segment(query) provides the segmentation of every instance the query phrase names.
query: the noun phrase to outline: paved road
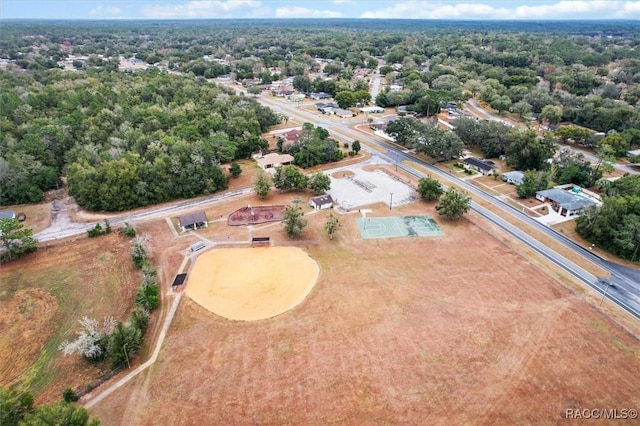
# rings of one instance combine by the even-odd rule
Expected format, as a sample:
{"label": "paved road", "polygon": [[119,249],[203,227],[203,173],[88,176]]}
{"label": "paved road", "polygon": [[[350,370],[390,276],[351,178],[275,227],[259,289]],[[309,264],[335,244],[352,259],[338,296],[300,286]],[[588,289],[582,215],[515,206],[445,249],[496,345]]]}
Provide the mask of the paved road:
{"label": "paved road", "polygon": [[[581,281],[612,300],[636,318],[640,319],[640,271],[628,268],[606,261],[567,238],[500,200],[489,195],[462,180],[458,180],[456,184],[476,197],[490,203],[518,220],[522,221],[542,232],[576,253],[599,266],[610,273],[610,277],[596,277],[551,249],[476,203],[472,203],[472,209],[486,219],[492,222],[551,261],[564,269]],[[308,121],[327,128],[333,135],[349,140],[357,139],[388,150],[388,153],[381,153],[363,144],[363,149],[368,149],[372,155],[381,157],[391,164],[398,164],[400,168],[418,177],[424,177],[424,173],[407,165],[413,162],[429,170],[430,174],[448,178],[452,177],[428,163],[416,158],[373,136],[353,129],[346,124],[330,120],[322,116],[311,113],[268,98],[264,98],[260,100],[268,106],[276,104],[290,116],[302,121]],[[613,283],[613,287],[608,287],[607,282]]]}
{"label": "paved road", "polygon": [[[575,153],[579,153],[583,155],[585,159],[589,161],[593,164],[599,163],[600,159],[590,151],[579,149],[575,147],[563,144],[557,144],[561,147],[569,149]],[[619,171],[623,173],[636,174],[640,174],[640,168],[630,166],[626,164],[617,163],[613,163],[614,168]]]}
{"label": "paved road", "polygon": [[[488,202],[519,220],[527,223],[610,273],[610,277],[595,277],[552,250],[476,203],[472,204],[473,210],[498,226],[572,274],[578,279],[607,296],[628,312],[640,319],[640,271],[627,268],[605,261],[567,238],[501,201],[483,192],[462,180],[458,180],[457,184],[475,196]],[[369,134],[352,129],[349,125],[299,108],[295,105],[278,101],[267,97],[260,97],[260,102],[303,122],[307,121],[326,128],[335,136],[348,140],[361,140],[373,146],[379,146],[388,152],[382,153],[363,144],[363,149],[368,149],[373,156],[378,156],[416,176],[423,177],[423,173],[406,164],[417,163],[434,175],[449,178],[453,178],[432,165],[414,157]],[[231,191],[196,200],[190,200],[168,206],[150,209],[139,213],[123,215],[110,220],[114,224],[141,221],[159,217],[165,217],[179,211],[200,206],[237,195],[249,193],[253,190],[249,188],[239,191]],[[89,224],[72,224],[63,229],[57,228],[49,228],[36,235],[39,241],[47,241],[82,234],[89,228]],[[602,280],[603,278],[615,286],[609,287]],[[405,164],[400,160],[408,160]]]}
{"label": "paved road", "polygon": [[[467,104],[470,106],[469,111],[475,114],[479,118],[503,122],[505,121],[485,109],[472,99],[468,99]],[[591,152],[585,150],[581,150],[571,146],[560,144],[558,146],[569,148],[574,152],[582,153],[587,160],[595,164],[601,160]],[[640,174],[640,168],[633,167],[626,164],[614,163],[613,165],[615,169],[623,173],[636,174]]]}
{"label": "paved road", "polygon": [[[125,222],[134,223],[151,219],[167,217],[175,214],[181,211],[206,205],[210,203],[226,199],[235,196],[251,193],[253,188],[246,188],[241,190],[229,191],[213,194],[213,195],[195,200],[189,200],[162,207],[153,207],[137,213],[125,213],[108,219],[112,225],[121,224]],[[89,228],[93,227],[95,223],[75,223],[68,220],[63,220],[60,224],[49,227],[34,236],[41,242],[46,242],[81,235],[85,233]]]}

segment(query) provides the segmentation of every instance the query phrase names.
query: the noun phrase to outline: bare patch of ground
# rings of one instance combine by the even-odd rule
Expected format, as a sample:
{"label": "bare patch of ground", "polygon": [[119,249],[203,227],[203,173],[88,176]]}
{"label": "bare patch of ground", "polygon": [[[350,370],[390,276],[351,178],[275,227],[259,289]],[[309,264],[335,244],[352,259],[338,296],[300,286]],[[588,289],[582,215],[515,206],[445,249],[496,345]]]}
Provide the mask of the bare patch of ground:
{"label": "bare patch of ground", "polygon": [[26,216],[26,220],[21,223],[25,226],[23,227],[32,229],[34,235],[49,226],[51,219],[51,203],[47,202],[47,203],[34,204],[30,205],[18,205],[9,207],[8,209],[12,210],[17,214],[24,213]]}
{"label": "bare patch of ground", "polygon": [[[259,248],[217,248],[199,255],[189,275],[186,291],[190,298],[201,306],[220,316],[234,320],[254,321],[273,317],[283,313],[301,303],[311,290],[316,282],[319,270],[317,264],[299,248],[291,247],[261,247]],[[246,261],[251,261],[251,269],[245,266]]]}
{"label": "bare patch of ground", "polygon": [[[640,343],[601,313],[492,235],[467,220],[456,223],[440,220],[430,203],[413,203],[397,207],[392,214],[433,214],[444,232],[444,237],[361,240],[355,222],[356,213],[340,215],[341,228],[332,242],[321,229],[331,211],[308,214],[309,226],[303,239],[291,241],[276,224],[266,224],[276,244],[301,246],[320,266],[319,281],[305,301],[292,310],[269,320],[246,323],[222,319],[184,298],[156,365],[143,376],[128,384],[91,410],[107,425],[125,424],[152,425],[162,418],[164,423],[199,424],[368,424],[501,423],[510,424],[555,423],[563,421],[566,408],[640,406]],[[384,205],[373,205],[374,215],[390,215]]]}

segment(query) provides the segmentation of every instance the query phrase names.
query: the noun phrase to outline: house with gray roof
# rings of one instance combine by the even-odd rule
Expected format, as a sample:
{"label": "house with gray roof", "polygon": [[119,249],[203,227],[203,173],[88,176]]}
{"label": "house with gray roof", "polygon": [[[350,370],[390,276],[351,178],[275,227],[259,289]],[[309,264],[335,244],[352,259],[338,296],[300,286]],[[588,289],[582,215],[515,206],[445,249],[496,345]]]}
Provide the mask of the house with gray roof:
{"label": "house with gray roof", "polygon": [[546,203],[550,203],[552,208],[562,216],[566,217],[577,216],[585,209],[599,205],[598,201],[587,195],[581,193],[581,188],[574,186],[572,189],[559,187],[536,192],[536,199]]}
{"label": "house with gray roof", "polygon": [[513,185],[518,186],[522,183],[525,174],[520,171],[509,171],[511,172],[506,172],[502,174],[502,180]]}
{"label": "house with gray roof", "polygon": [[477,158],[473,157],[469,157],[464,159],[465,168],[470,169],[476,170],[484,175],[489,175],[493,173],[496,169],[495,163],[491,161]]}

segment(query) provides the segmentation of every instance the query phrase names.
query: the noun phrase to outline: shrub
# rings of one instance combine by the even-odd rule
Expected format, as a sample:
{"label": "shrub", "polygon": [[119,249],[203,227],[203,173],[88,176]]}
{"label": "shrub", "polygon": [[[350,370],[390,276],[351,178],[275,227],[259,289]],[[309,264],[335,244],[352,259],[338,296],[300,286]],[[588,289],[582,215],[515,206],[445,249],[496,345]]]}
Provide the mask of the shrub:
{"label": "shrub", "polygon": [[125,222],[125,226],[123,230],[123,232],[127,237],[131,237],[132,238],[136,236],[136,232],[132,225],[131,225],[127,222]]}
{"label": "shrub", "polygon": [[68,387],[66,388],[65,388],[62,394],[62,397],[64,401],[68,403],[75,402],[79,399],[79,398],[75,391],[69,387]]}
{"label": "shrub", "polygon": [[151,311],[158,307],[160,302],[159,287],[155,284],[147,284],[143,283],[139,289],[136,295],[136,303],[139,307],[148,311]]}
{"label": "shrub", "polygon": [[93,238],[104,234],[104,233],[103,229],[99,223],[96,223],[94,227],[89,229],[87,232],[89,238]]}
{"label": "shrub", "polygon": [[131,256],[133,261],[137,268],[142,269],[147,263],[147,255],[146,250],[144,246],[141,242],[134,242]]}

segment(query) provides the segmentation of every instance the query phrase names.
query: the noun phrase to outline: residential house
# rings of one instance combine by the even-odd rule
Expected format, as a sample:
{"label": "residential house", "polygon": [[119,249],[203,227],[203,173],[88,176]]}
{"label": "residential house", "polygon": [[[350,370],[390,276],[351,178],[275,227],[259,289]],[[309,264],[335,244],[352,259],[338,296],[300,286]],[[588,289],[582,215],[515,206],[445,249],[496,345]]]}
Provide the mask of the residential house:
{"label": "residential house", "polygon": [[323,92],[316,93],[312,92],[307,95],[312,99],[317,100],[330,99],[331,97],[331,95],[327,93]]}
{"label": "residential house", "polygon": [[359,109],[360,112],[365,113],[384,113],[384,108],[377,106],[372,106],[368,107],[364,107]]}
{"label": "residential house", "polygon": [[270,169],[274,169],[280,166],[292,164],[294,160],[294,157],[288,154],[271,153],[264,156],[256,158],[256,161],[260,167],[264,170]]}
{"label": "residential house", "polygon": [[520,171],[511,171],[502,174],[502,180],[511,184],[518,186],[522,183],[525,174]]}
{"label": "residential house", "polygon": [[334,110],[334,113],[338,116],[342,118],[352,118],[354,115],[352,111],[350,110],[338,108]]}
{"label": "residential house", "polygon": [[301,134],[301,130],[296,129],[292,129],[292,130],[286,132],[280,136],[283,140],[283,148],[291,145],[295,143],[299,140]]}
{"label": "residential house", "polygon": [[304,100],[305,96],[304,94],[300,93],[294,93],[290,94],[286,94],[285,97],[286,100],[292,102],[300,102]]}
{"label": "residential house", "polygon": [[[577,216],[585,209],[599,205],[600,203],[594,194],[590,194],[580,187],[569,185],[562,186],[536,192],[536,199],[542,202],[550,203],[552,208],[562,216],[566,217]],[[571,190],[567,189],[572,186]]]}
{"label": "residential house", "polygon": [[473,157],[469,157],[464,159],[465,168],[475,170],[485,175],[489,175],[493,174],[496,170],[495,164],[491,161],[477,158]]}

